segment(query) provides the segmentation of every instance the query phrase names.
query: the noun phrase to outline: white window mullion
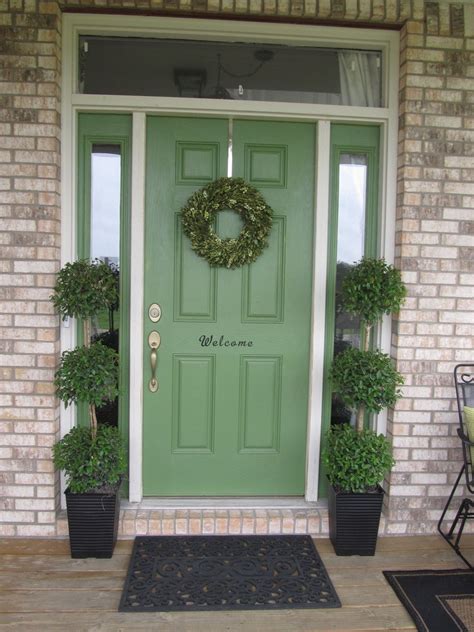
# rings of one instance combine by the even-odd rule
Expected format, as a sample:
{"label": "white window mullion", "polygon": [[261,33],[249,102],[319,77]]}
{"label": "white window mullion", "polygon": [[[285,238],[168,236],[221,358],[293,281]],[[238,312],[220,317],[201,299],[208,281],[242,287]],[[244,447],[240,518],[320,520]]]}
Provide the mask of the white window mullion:
{"label": "white window mullion", "polygon": [[305,499],[309,501],[317,501],[318,494],[320,454],[323,398],[324,350],[325,337],[326,295],[327,261],[329,214],[330,162],[328,158],[330,154],[330,122],[325,120],[318,122],[316,167],[317,171],[315,181],[316,185],[315,196],[316,212],[314,226],[313,283],[310,371],[307,447],[306,480],[306,488]]}
{"label": "white window mullion", "polygon": [[[73,68],[72,60],[74,43],[73,38],[69,38],[64,41],[62,53],[63,59],[62,67],[63,83],[68,89],[62,89],[61,109],[62,113],[61,145],[61,266],[75,259],[77,255],[76,248],[77,224],[76,217],[76,179],[77,169],[76,150],[77,136],[76,113],[72,105],[72,96],[70,78]],[[61,322],[60,334],[61,352],[74,348],[76,344],[76,325],[74,319],[68,318]],[[76,423],[77,417],[77,410],[75,406],[66,407],[61,402],[60,407],[60,437],[66,435]],[[60,476],[61,500],[61,508],[66,509],[64,492],[66,487],[66,479],[62,471]]]}
{"label": "white window mullion", "polygon": [[133,117],[132,147],[131,198],[130,296],[130,331],[134,333],[130,337],[130,387],[129,424],[129,502],[140,502],[143,494],[142,475],[143,401],[143,347],[144,325],[143,321],[144,311],[144,235],[145,213],[145,161],[146,139],[146,114],[134,112]]}

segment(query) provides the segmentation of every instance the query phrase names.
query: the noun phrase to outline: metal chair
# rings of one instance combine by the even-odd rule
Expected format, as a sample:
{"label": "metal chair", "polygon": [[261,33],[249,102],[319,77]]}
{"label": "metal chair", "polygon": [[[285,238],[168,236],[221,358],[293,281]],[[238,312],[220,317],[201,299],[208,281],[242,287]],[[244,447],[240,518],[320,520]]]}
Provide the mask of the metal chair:
{"label": "metal chair", "polygon": [[[460,541],[467,521],[474,519],[474,474],[473,470],[474,450],[474,441],[469,439],[464,410],[465,406],[474,408],[474,364],[459,364],[454,369],[454,382],[456,394],[459,425],[457,433],[462,442],[463,464],[438,523],[438,530],[442,536],[467,565],[470,569],[474,569],[473,565],[465,558],[460,549]],[[443,522],[453,499],[457,488],[464,474],[466,490],[470,494],[456,499],[461,501],[456,514],[448,530],[443,530]],[[474,438],[471,430],[471,438]]]}

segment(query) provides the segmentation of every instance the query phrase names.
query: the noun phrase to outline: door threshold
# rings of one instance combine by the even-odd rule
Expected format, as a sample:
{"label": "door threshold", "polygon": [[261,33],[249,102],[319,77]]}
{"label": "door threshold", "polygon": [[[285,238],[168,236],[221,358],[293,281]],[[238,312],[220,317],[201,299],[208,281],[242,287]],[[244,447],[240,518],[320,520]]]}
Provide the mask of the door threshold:
{"label": "door threshold", "polygon": [[281,496],[277,497],[270,497],[266,496],[258,497],[144,497],[140,503],[133,503],[122,500],[122,509],[157,510],[169,509],[208,510],[229,510],[233,509],[240,510],[254,510],[259,509],[270,510],[274,509],[305,510],[323,508],[327,507],[327,501],[308,502],[302,497]]}
{"label": "door threshold", "polygon": [[[309,534],[317,538],[328,534],[328,524],[327,503],[324,499],[317,502],[306,502],[303,497],[291,497],[287,496],[271,497],[146,497],[139,503],[132,503],[122,498],[120,515],[119,538],[130,538],[139,535],[182,535]],[[67,531],[67,521],[64,513],[59,522],[58,535],[65,535]]]}

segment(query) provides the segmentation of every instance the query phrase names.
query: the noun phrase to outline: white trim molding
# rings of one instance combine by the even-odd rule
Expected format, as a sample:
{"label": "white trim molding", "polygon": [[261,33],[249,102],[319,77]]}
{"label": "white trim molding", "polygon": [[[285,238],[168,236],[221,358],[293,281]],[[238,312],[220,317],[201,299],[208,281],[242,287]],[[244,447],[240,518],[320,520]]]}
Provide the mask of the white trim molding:
{"label": "white trim molding", "polygon": [[144,248],[145,214],[145,164],[146,142],[146,114],[134,112],[133,117],[132,148],[131,203],[131,242],[130,277],[131,281],[130,294],[130,331],[134,333],[130,337],[130,378],[129,393],[130,397],[129,416],[129,501],[138,503],[142,498],[142,454],[143,432],[143,365],[144,307]]}
{"label": "white trim molding", "polygon": [[319,121],[317,129],[317,145],[315,191],[316,210],[314,228],[313,267],[313,282],[310,367],[309,376],[309,389],[307,443],[306,480],[306,488],[305,497],[306,501],[317,501],[318,495],[323,401],[323,390],[324,360],[326,308],[326,289],[328,245],[330,162],[328,158],[330,154],[330,121]]}

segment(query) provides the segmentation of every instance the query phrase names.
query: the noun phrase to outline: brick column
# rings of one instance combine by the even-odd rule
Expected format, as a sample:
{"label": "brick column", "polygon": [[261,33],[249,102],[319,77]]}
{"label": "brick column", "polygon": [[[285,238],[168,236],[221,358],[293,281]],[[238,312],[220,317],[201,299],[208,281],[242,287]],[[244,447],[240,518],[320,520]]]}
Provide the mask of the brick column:
{"label": "brick column", "polygon": [[474,98],[474,39],[464,37],[464,11],[462,5],[439,2],[426,3],[426,13],[407,23],[402,33],[400,96],[400,129],[397,228],[397,261],[409,290],[409,297],[394,330],[393,353],[406,380],[403,399],[398,404],[390,425],[397,463],[390,479],[387,533],[420,533],[433,531],[460,466],[461,452],[458,438],[452,373],[455,363],[474,360],[473,314],[474,302],[474,184],[474,121],[472,117]]}
{"label": "brick column", "polygon": [[54,393],[53,378],[59,350],[59,328],[49,300],[60,258],[59,142],[60,136],[60,14],[57,2],[29,0],[0,0],[0,52],[1,56],[0,97],[0,218],[1,236],[0,277],[0,499],[0,535],[54,535],[58,495],[58,487],[51,460],[51,447],[58,434],[58,408]]}

